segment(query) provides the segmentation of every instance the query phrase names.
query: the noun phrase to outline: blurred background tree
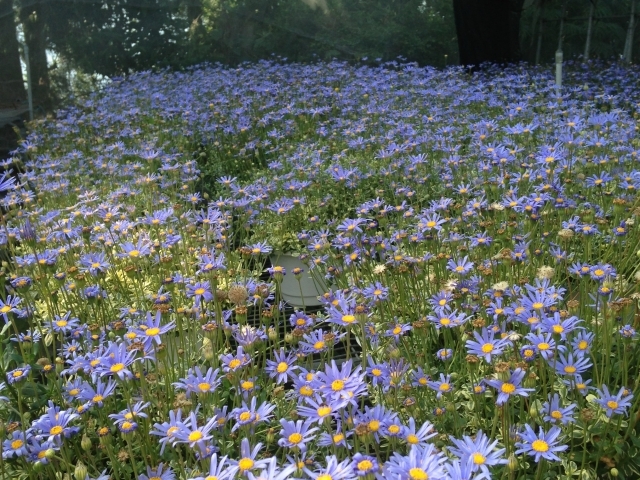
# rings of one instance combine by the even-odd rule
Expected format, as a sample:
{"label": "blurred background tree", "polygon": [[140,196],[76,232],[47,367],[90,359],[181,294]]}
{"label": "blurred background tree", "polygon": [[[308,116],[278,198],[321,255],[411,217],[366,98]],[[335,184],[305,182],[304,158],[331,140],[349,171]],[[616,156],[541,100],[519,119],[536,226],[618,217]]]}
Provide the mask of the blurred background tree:
{"label": "blurred background tree", "polygon": [[[632,53],[627,58],[637,61],[640,53],[640,34],[629,45],[632,0],[0,0],[0,104],[11,98],[25,98],[25,92],[15,80],[22,50],[15,38],[28,45],[35,103],[47,111],[70,96],[95,89],[107,78],[142,70],[168,68],[180,69],[206,61],[232,65],[277,56],[288,61],[304,62],[333,59],[367,62],[399,60],[441,67],[462,62],[476,64],[486,60],[550,63],[560,42],[566,58],[577,58],[585,53],[587,34],[591,30],[589,51],[590,58],[616,59],[626,50]],[[470,58],[469,45],[476,50]],[[456,21],[460,34],[456,36]]]}

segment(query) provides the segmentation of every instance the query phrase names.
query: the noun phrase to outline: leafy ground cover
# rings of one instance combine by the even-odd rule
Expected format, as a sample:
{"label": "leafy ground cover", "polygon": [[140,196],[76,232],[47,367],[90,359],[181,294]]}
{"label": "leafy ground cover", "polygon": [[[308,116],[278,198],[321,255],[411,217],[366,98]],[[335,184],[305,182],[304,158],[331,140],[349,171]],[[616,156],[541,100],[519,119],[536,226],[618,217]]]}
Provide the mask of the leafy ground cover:
{"label": "leafy ground cover", "polygon": [[[265,62],[229,69],[211,64],[180,73],[136,74],[38,124],[6,166],[18,171],[18,180],[4,175],[0,189],[6,192],[1,240],[11,258],[2,268],[8,285],[0,303],[2,396],[2,478],[231,479],[509,479],[638,477],[638,321],[640,237],[638,227],[640,73],[636,67],[570,65],[560,96],[546,71],[520,66],[468,76],[457,68],[443,71],[392,62],[373,68],[334,63],[292,65]],[[287,309],[280,299],[283,275],[302,276],[266,261],[271,253],[295,253],[307,262],[305,269],[329,284],[318,312]]]}

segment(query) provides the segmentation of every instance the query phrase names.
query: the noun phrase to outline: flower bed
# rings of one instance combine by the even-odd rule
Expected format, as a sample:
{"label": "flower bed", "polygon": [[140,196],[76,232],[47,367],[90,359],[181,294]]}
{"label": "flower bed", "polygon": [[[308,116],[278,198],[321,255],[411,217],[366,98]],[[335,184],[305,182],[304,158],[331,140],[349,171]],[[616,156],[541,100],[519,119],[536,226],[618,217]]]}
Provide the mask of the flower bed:
{"label": "flower bed", "polygon": [[[2,478],[53,478],[65,472],[77,478],[164,479],[344,479],[637,478],[640,467],[637,432],[639,386],[637,345],[640,235],[638,230],[640,71],[615,65],[571,66],[559,97],[547,72],[521,66],[469,76],[459,69],[440,71],[393,63],[373,68],[334,63],[302,66],[264,62],[233,69],[207,65],[182,73],[136,74],[38,125],[7,165],[18,171],[18,181],[3,176],[0,189],[6,192],[1,240],[12,261],[3,263],[8,286],[0,305],[2,316]],[[309,274],[327,288],[320,311],[289,308],[282,300],[282,278]],[[269,255],[294,252],[306,262],[306,271],[290,271],[268,263]]]}

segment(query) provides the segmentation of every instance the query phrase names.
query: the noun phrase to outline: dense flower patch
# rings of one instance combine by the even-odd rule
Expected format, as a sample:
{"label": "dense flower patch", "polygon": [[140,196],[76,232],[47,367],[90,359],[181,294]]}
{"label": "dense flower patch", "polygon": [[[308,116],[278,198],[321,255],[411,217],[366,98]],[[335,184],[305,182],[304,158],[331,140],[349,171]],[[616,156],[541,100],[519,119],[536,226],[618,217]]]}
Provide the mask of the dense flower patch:
{"label": "dense flower patch", "polygon": [[[640,236],[638,229],[640,71],[613,66],[571,67],[560,97],[545,72],[523,67],[468,76],[458,69],[439,71],[392,63],[374,69],[336,63],[301,66],[264,62],[233,69],[205,65],[185,73],[137,74],[38,125],[7,166],[18,171],[18,180],[3,176],[0,189],[6,192],[1,240],[11,258],[3,267],[8,286],[0,304],[2,323],[2,478],[47,478],[196,479],[348,479],[637,478],[640,473],[637,433],[640,359],[637,346]],[[328,285],[320,309],[291,308],[282,302],[283,278],[310,274]],[[277,254],[294,252],[307,266],[290,272],[278,265]],[[216,183],[197,191],[206,172]],[[211,174],[225,170],[237,176]]]}

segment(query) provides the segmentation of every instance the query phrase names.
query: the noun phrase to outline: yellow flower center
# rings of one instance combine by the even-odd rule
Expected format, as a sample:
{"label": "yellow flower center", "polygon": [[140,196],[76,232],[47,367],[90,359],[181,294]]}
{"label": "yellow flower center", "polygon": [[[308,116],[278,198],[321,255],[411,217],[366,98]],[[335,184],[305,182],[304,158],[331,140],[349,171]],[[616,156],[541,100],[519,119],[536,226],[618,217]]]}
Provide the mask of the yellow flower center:
{"label": "yellow flower center", "polygon": [[425,469],[414,467],[409,470],[409,478],[412,480],[428,480],[429,476],[424,470]]}
{"label": "yellow flower center", "polygon": [[588,347],[588,342],[584,340],[583,340],[578,343],[578,349],[581,350],[586,350]]}
{"label": "yellow flower center", "polygon": [[377,420],[372,420],[368,423],[368,427],[370,431],[374,432],[378,431],[380,426],[380,422]]}
{"label": "yellow flower center", "polygon": [[335,391],[340,391],[344,389],[344,382],[341,380],[334,380],[331,385],[332,390]]}
{"label": "yellow flower center", "polygon": [[494,349],[494,345],[490,343],[485,343],[481,348],[482,352],[486,354],[491,353]]}
{"label": "yellow flower center", "polygon": [[397,425],[393,424],[388,427],[388,429],[391,434],[395,434],[399,433],[400,429],[401,428]]}
{"label": "yellow flower center", "polygon": [[98,403],[102,401],[103,400],[103,396],[98,394],[92,398],[92,400],[94,403]]}
{"label": "yellow flower center", "polygon": [[414,445],[419,443],[419,439],[416,435],[412,434],[408,434],[406,438],[407,443]]}
{"label": "yellow flower center", "polygon": [[373,464],[371,461],[367,460],[363,460],[357,463],[357,470],[365,472],[370,470],[373,468]]}
{"label": "yellow flower center", "polygon": [[538,349],[541,350],[547,350],[551,347],[550,346],[548,343],[544,342],[538,344]]}
{"label": "yellow flower center", "polygon": [[156,327],[152,327],[145,330],[145,334],[150,337],[156,336],[160,333],[160,329]]}
{"label": "yellow flower center", "polygon": [[501,387],[501,391],[504,393],[508,394],[512,394],[516,389],[515,385],[510,383],[503,383],[503,384]]}
{"label": "yellow flower center", "polygon": [[283,373],[287,371],[288,369],[289,368],[287,363],[285,362],[280,362],[277,366],[276,371],[279,373]]}
{"label": "yellow flower center", "polygon": [[303,396],[311,396],[313,393],[313,389],[310,387],[305,385],[300,388],[299,393]]}
{"label": "yellow flower center", "polygon": [[446,317],[439,319],[440,324],[444,326],[448,326],[451,322],[452,321],[448,318]]}
{"label": "yellow flower center", "polygon": [[474,464],[479,465],[481,465],[485,463],[486,459],[483,455],[478,452],[477,452],[473,454],[472,457]]}
{"label": "yellow flower center", "polygon": [[211,389],[212,385],[211,384],[206,382],[203,382],[198,384],[198,387],[201,392],[207,392]]}
{"label": "yellow flower center", "polygon": [[614,401],[615,400],[611,400],[607,402],[607,407],[613,410],[618,408],[618,402]]}
{"label": "yellow flower center", "polygon": [[196,289],[194,293],[197,295],[203,295],[205,293],[205,289],[203,288],[200,288]]}
{"label": "yellow flower center", "polygon": [[56,325],[61,328],[67,326],[68,322],[64,320],[60,320],[56,322]]}
{"label": "yellow flower center", "polygon": [[229,367],[232,369],[234,369],[240,366],[241,365],[241,361],[237,359],[232,359],[229,363]]}
{"label": "yellow flower center", "polygon": [[248,421],[251,417],[251,413],[246,411],[244,412],[243,412],[239,415],[239,419],[244,422]]}
{"label": "yellow flower center", "polygon": [[239,469],[243,472],[249,470],[254,466],[254,462],[252,459],[248,458],[242,458],[238,463],[238,465]]}
{"label": "yellow flower center", "polygon": [[245,381],[241,383],[241,387],[245,390],[249,390],[253,388],[254,387],[254,383],[250,381]]}
{"label": "yellow flower center", "polygon": [[317,413],[319,417],[324,417],[330,414],[331,412],[331,408],[328,406],[321,406],[317,409]]}
{"label": "yellow flower center", "polygon": [[382,375],[382,371],[380,369],[376,368],[372,369],[372,374],[377,377]]}
{"label": "yellow flower center", "polygon": [[533,441],[531,445],[531,447],[534,451],[539,452],[546,452],[549,450],[549,446],[547,442],[543,440],[537,439],[537,440]]}
{"label": "yellow flower center", "polygon": [[400,326],[396,326],[393,330],[393,334],[395,335],[399,335],[402,331],[402,328]]}
{"label": "yellow flower center", "polygon": [[345,323],[350,324],[354,322],[355,320],[355,316],[349,314],[347,315],[342,316],[342,321]]}
{"label": "yellow flower center", "polygon": [[50,430],[49,434],[52,435],[58,435],[62,433],[63,431],[63,427],[57,425],[53,427]]}
{"label": "yellow flower center", "polygon": [[570,374],[572,374],[576,372],[576,367],[571,365],[568,365],[564,367],[564,369],[565,373]]}
{"label": "yellow flower center", "polygon": [[297,433],[290,434],[288,438],[289,442],[293,444],[297,444],[301,442],[303,440],[303,436],[299,433],[295,432]]}
{"label": "yellow flower center", "polygon": [[24,442],[22,440],[18,439],[11,442],[11,448],[15,450],[20,449],[24,444]]}
{"label": "yellow flower center", "polygon": [[333,478],[331,475],[327,474],[322,474],[317,477],[316,476],[316,480],[333,480]]}
{"label": "yellow flower center", "polygon": [[443,383],[439,386],[439,390],[445,392],[450,390],[450,388],[451,388],[449,383]]}
{"label": "yellow flower center", "polygon": [[557,334],[559,334],[563,333],[564,329],[561,325],[554,325],[552,328],[553,332]]}
{"label": "yellow flower center", "polygon": [[133,427],[133,423],[126,421],[122,423],[121,427],[125,432],[131,430]]}
{"label": "yellow flower center", "polygon": [[22,370],[15,370],[12,375],[14,378],[18,378],[18,377],[22,376],[23,372]]}
{"label": "yellow flower center", "polygon": [[202,439],[203,437],[203,433],[197,430],[192,432],[191,432],[188,437],[189,442],[196,442]]}
{"label": "yellow flower center", "polygon": [[134,250],[136,249],[129,251],[129,256],[132,258],[137,258],[140,254],[139,250]]}
{"label": "yellow flower center", "polygon": [[111,366],[110,370],[112,373],[116,373],[122,371],[125,367],[126,366],[122,363],[117,363],[112,366]]}
{"label": "yellow flower center", "polygon": [[550,416],[556,420],[558,420],[562,419],[563,415],[562,414],[559,410],[555,410],[551,412]]}
{"label": "yellow flower center", "polygon": [[344,436],[342,433],[338,433],[333,436],[333,443],[336,444],[337,444],[343,441],[345,437]]}
{"label": "yellow flower center", "polygon": [[323,341],[318,341],[314,343],[313,348],[317,350],[320,350],[324,348],[325,346],[325,342]]}
{"label": "yellow flower center", "polygon": [[7,313],[11,311],[12,307],[8,305],[4,305],[1,309],[0,307],[0,313]]}

